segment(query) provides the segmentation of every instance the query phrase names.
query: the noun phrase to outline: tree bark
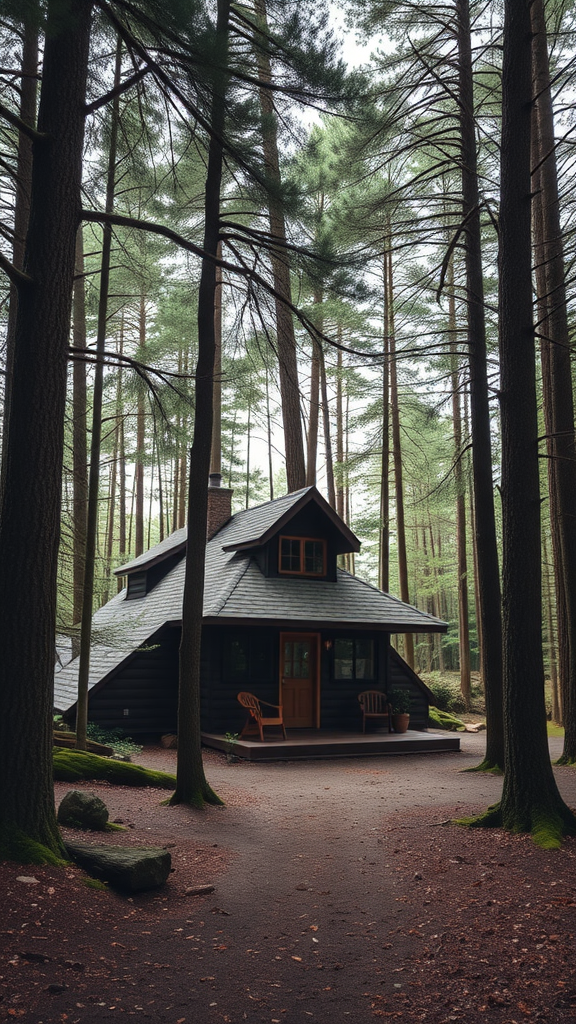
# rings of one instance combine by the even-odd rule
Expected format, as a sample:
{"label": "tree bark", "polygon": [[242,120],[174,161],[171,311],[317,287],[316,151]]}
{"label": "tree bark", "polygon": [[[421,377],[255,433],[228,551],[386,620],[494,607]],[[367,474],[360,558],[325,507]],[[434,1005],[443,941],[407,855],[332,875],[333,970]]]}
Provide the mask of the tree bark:
{"label": "tree bark", "polygon": [[[393,459],[396,503],[396,519],[398,554],[400,596],[403,602],[409,603],[408,571],[404,503],[403,473],[401,447],[400,414],[397,375],[394,312],[393,305],[394,297],[391,240],[391,231],[387,234],[389,242],[387,284],[387,297],[389,313],[390,392]],[[405,659],[410,667],[414,669],[414,635],[407,632],[404,636],[404,647]]]}
{"label": "tree bark", "polygon": [[[104,222],[103,231],[96,348],[96,359],[92,405],[92,428],[88,485],[88,499],[86,533],[86,543],[78,676],[78,694],[76,716],[76,747],[86,751],[88,712],[88,691],[92,622],[94,599],[94,586],[98,524],[100,473],[104,364],[107,330],[107,318],[112,232],[111,223]],[[105,207],[106,213],[111,213],[114,205],[115,177],[119,113],[119,97],[117,94],[112,104]],[[114,87],[119,86],[121,75],[122,43],[118,37],[116,52]]]}
{"label": "tree bark", "polygon": [[[138,386],[135,477],[135,554],[137,558],[144,550],[144,463],[145,441],[145,406],[146,396],[143,382],[139,379]],[[144,361],[144,352],[146,345],[146,306],[144,286],[142,286],[139,305],[139,358]]]}
{"label": "tree bark", "polygon": [[383,266],[384,300],[383,362],[382,367],[382,444],[380,490],[379,570],[379,588],[388,593],[390,585],[390,482],[389,478],[390,468],[390,371],[389,348],[389,306],[387,298],[387,256],[385,252]]}
{"label": "tree bark", "polygon": [[[215,353],[215,323],[214,314],[217,283],[215,263],[206,257],[202,262],[198,302],[198,358],[196,370],[196,396],[192,447],[190,453],[188,517],[188,532],[179,673],[177,785],[170,803],[185,803],[194,806],[221,802],[206,781],[202,760],[200,713],[201,636],[202,627],[207,526],[208,487],[212,441]],[[227,68],[230,0],[218,0],[216,29],[219,60],[214,66],[211,122],[213,130],[210,140],[205,195],[205,224],[203,248],[207,254],[216,256],[219,242],[220,202],[223,156],[222,140],[224,127],[227,74],[222,69]]]}
{"label": "tree bark", "polygon": [[[277,125],[272,92],[269,86],[272,80],[270,60],[264,48],[263,36],[258,38],[256,49],[259,79],[261,83],[259,96],[262,118],[262,136],[265,171],[270,184],[269,215],[271,235],[276,244],[271,253],[271,259],[275,290],[280,297],[275,299],[280,388],[285,444],[287,483],[289,492],[298,490],[306,486],[306,477],[302,431],[299,384],[294,326],[291,313],[287,303],[291,303],[290,265],[286,243],[286,231],[283,205],[280,196],[281,179],[277,139]],[[265,0],[255,0],[255,12],[265,35],[267,31],[267,13]]]}
{"label": "tree bark", "polygon": [[[25,244],[30,212],[32,166],[33,158],[31,137],[19,130],[14,219],[13,264],[18,270],[24,267]],[[20,116],[21,120],[32,127],[36,124],[38,56],[38,26],[39,12],[35,11],[35,16],[29,14],[24,23],[23,34]],[[2,438],[3,450],[7,445],[8,430],[18,301],[18,288],[11,282],[6,339],[3,422]],[[3,457],[0,472],[0,489],[4,484],[5,462]]]}
{"label": "tree bark", "polygon": [[487,820],[500,822],[507,830],[531,832],[538,843],[547,847],[559,845],[563,833],[576,831],[576,819],[560,797],[551,766],[547,740],[541,631],[542,627],[539,470],[534,333],[532,315],[530,135],[532,86],[531,75],[531,34],[529,6],[526,0],[506,0],[503,50],[500,235],[500,332],[502,451],[504,691],[506,766],[501,803],[487,815]]}
{"label": "tree bark", "polygon": [[544,289],[543,299],[538,305],[545,310],[543,346],[548,347],[549,371],[545,399],[550,409],[549,419],[552,430],[551,454],[554,469],[549,478],[555,493],[551,503],[551,511],[557,518],[561,583],[563,592],[568,670],[564,683],[564,747],[561,763],[576,763],[576,531],[574,527],[574,511],[576,507],[576,444],[570,338],[568,322],[565,280],[563,234],[561,226],[554,135],[554,124],[545,18],[542,0],[533,0],[530,9],[532,33],[532,59],[536,114],[536,144],[532,147],[537,156],[539,186],[536,197],[539,215],[533,219],[542,231],[536,241],[536,263]]}
{"label": "tree bark", "polygon": [[[83,359],[76,358],[72,364],[73,384],[72,417],[73,483],[73,625],[79,625],[81,620],[86,546],[86,534],[88,490],[87,441],[87,395],[86,364]],[[82,227],[77,232],[76,246],[75,277],[73,297],[73,340],[75,348],[86,349],[86,323],[83,242]],[[77,658],[80,648],[79,635],[72,636],[72,655]]]}
{"label": "tree bark", "polygon": [[456,497],[456,528],[458,587],[459,647],[460,687],[467,709],[470,705],[471,693],[468,587],[466,536],[465,483],[462,464],[462,424],[460,400],[458,354],[456,338],[457,326],[453,263],[451,259],[447,281],[449,292],[449,338],[455,459],[454,470]]}
{"label": "tree bark", "polygon": [[306,477],[306,486],[316,485],[319,414],[320,361],[319,356],[319,343],[315,338],[312,343],[310,378],[310,391],[307,448]]}
{"label": "tree bark", "polygon": [[478,593],[479,633],[483,646],[482,659],[486,708],[487,738],[485,759],[480,768],[504,768],[504,746],[502,688],[502,630],[500,582],[494,504],[490,420],[485,324],[478,181],[469,10],[468,0],[457,0],[460,116],[463,217],[466,221],[464,235],[470,378],[470,399]]}
{"label": "tree bark", "polygon": [[42,137],[34,143],[30,215],[24,264],[28,281],[20,287],[16,327],[13,374],[0,533],[0,608],[0,650],[0,778],[11,781],[0,789],[0,855],[20,860],[53,859],[63,852],[55,820],[52,769],[52,714],[57,575],[68,351],[76,239],[81,213],[81,179],[84,126],[84,106],[92,5],[84,0],[50,0],[47,6],[47,25],[38,125]]}

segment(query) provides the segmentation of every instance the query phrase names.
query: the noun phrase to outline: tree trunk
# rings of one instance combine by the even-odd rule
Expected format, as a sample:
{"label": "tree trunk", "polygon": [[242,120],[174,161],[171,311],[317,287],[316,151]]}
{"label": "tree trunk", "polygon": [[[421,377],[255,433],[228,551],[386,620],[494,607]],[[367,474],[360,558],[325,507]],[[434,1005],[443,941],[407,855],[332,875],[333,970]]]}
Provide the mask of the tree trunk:
{"label": "tree trunk", "polygon": [[265,171],[270,183],[269,215],[271,236],[276,244],[271,253],[271,259],[275,290],[280,297],[275,300],[280,387],[285,444],[287,483],[289,492],[298,490],[306,486],[306,479],[295,334],[291,311],[286,303],[291,303],[290,265],[286,243],[286,232],[283,206],[280,196],[281,181],[277,139],[277,125],[272,92],[269,86],[272,80],[270,60],[265,48],[264,35],[267,31],[266,0],[255,0],[255,12],[264,34],[257,39],[256,48],[259,79],[260,83],[259,96],[262,118],[262,136]]}
{"label": "tree trunk", "polygon": [[[107,318],[112,232],[111,223],[104,222],[103,234],[96,347],[96,360],[92,406],[92,429],[88,486],[88,500],[86,534],[86,549],[81,624],[78,678],[78,695],[76,715],[76,747],[81,750],[86,750],[88,712],[88,689],[96,555],[98,528],[103,389],[104,359],[107,330]],[[105,207],[106,213],[111,213],[114,205],[115,175],[119,113],[119,96],[115,96],[112,106]],[[118,36],[116,55],[114,83],[118,87],[121,75],[122,43]]]}
{"label": "tree trunk", "polygon": [[[343,368],[342,351],[338,348],[337,361],[337,380],[336,403],[336,460],[337,468],[336,472],[337,476],[336,493],[336,510],[341,519],[344,519],[345,513],[344,480],[344,454],[343,431],[343,388],[342,384]],[[339,336],[338,340],[341,341],[341,330],[339,327]]]}
{"label": "tree trunk", "polygon": [[[391,235],[389,230],[388,237],[389,242],[387,284],[387,291],[389,314],[390,389],[393,457],[395,488],[400,597],[404,602],[409,603],[408,571],[404,503],[403,473],[402,464],[399,403],[397,375],[394,313],[393,304],[394,298]],[[414,669],[414,635],[408,632],[404,637],[404,645],[405,659],[410,667]]]}
{"label": "tree trunk", "polygon": [[[143,381],[139,380],[138,385],[137,414],[136,449],[135,478],[135,552],[136,558],[144,552],[144,465],[145,443],[145,404],[146,398]],[[144,352],[146,345],[146,306],[144,289],[142,285],[139,307],[139,358],[144,362]]]}
{"label": "tree trunk", "polygon": [[455,457],[454,468],[456,497],[457,559],[458,581],[459,645],[460,687],[467,709],[470,705],[471,689],[468,593],[466,535],[465,483],[462,465],[462,427],[459,384],[458,349],[456,339],[457,327],[453,263],[451,259],[449,269],[448,285],[449,291],[449,326],[453,424]]}
{"label": "tree trunk", "polygon": [[325,456],[325,466],[328,500],[331,507],[336,510],[336,499],[330,425],[330,415],[328,395],[325,356],[322,346],[320,349],[320,371],[321,399],[323,423]]}
{"label": "tree trunk", "polygon": [[[72,365],[73,383],[72,418],[73,500],[73,625],[80,625],[84,582],[88,488],[87,443],[87,396],[86,363],[82,358],[75,358]],[[73,302],[73,341],[75,348],[86,349],[86,322],[84,265],[82,227],[77,232]],[[80,648],[79,635],[72,635],[72,655],[77,658]]]}
{"label": "tree trunk", "polygon": [[[212,441],[214,368],[215,364],[215,323],[214,314],[217,283],[215,263],[209,258],[203,258],[198,300],[198,359],[196,371],[196,396],[192,445],[190,455],[188,517],[188,537],[180,651],[178,719],[177,786],[171,802],[202,806],[205,802],[221,803],[205,779],[201,748],[200,699],[201,647],[207,524],[208,487]],[[223,69],[227,67],[230,0],[218,0],[216,38],[219,59],[213,64],[212,133],[210,140],[205,195],[205,224],[203,249],[209,256],[217,256],[219,239],[220,197],[223,155],[222,145],[227,77]]]}
{"label": "tree trunk", "polygon": [[536,249],[536,266],[543,268],[544,298],[546,336],[541,343],[549,348],[549,394],[545,396],[549,404],[552,433],[552,457],[555,468],[550,478],[555,492],[550,509],[557,517],[561,576],[565,609],[565,632],[568,660],[568,675],[565,681],[563,715],[565,732],[562,763],[576,763],[576,531],[574,527],[574,511],[576,507],[576,444],[570,339],[567,313],[563,243],[560,214],[555,149],[553,112],[545,18],[542,0],[534,0],[530,8],[533,38],[532,51],[534,90],[536,97],[536,144],[532,147],[537,155],[539,187],[537,197],[538,213],[535,222],[542,230]]}
{"label": "tree trunk", "polygon": [[558,846],[565,832],[576,832],[576,818],[561,799],[551,767],[547,740],[541,631],[542,627],[538,426],[533,322],[532,318],[530,132],[532,86],[530,57],[531,35],[529,7],[525,0],[506,0],[503,44],[500,239],[500,335],[502,446],[504,701],[505,718],[506,768],[501,802],[484,817],[490,822],[496,821],[511,831],[531,832],[538,843],[547,847]]}
{"label": "tree trunk", "polygon": [[385,252],[383,269],[384,297],[384,316],[382,382],[382,445],[380,491],[380,523],[379,546],[379,588],[388,593],[390,585],[390,485],[389,477],[390,469],[390,371],[389,348],[389,306],[387,290],[387,255]]}
{"label": "tree trunk", "polygon": [[0,778],[11,781],[0,789],[0,856],[23,861],[52,859],[63,854],[55,818],[52,770],[52,715],[57,576],[69,332],[74,275],[76,237],[81,215],[81,177],[84,131],[84,106],[92,5],[84,0],[51,0],[47,5],[47,24],[38,126],[41,136],[34,144],[30,216],[24,264],[27,280],[20,286],[15,338],[14,361],[0,533],[0,608],[0,650]]}
{"label": "tree trunk", "polygon": [[[216,275],[214,315],[215,350],[213,396],[214,417],[213,418],[210,475],[221,476],[222,472],[222,267],[216,266]],[[222,259],[222,243],[218,242],[218,257]]]}
{"label": "tree trunk", "polygon": [[[24,261],[26,236],[29,222],[33,155],[31,138],[19,130],[14,218],[13,263],[17,269],[22,269]],[[33,11],[26,19],[23,26],[22,73],[20,88],[20,119],[33,128],[36,123],[38,57],[38,31],[39,11]],[[6,336],[3,422],[2,436],[3,452],[7,443],[14,350],[18,300],[18,290],[13,281],[10,285],[9,309]],[[5,471],[5,461],[3,457],[0,472],[0,487],[4,485]]]}
{"label": "tree trunk", "polygon": [[459,64],[458,69],[459,83],[463,216],[467,220],[464,234],[470,377],[470,397],[478,594],[479,633],[483,646],[482,659],[486,708],[487,738],[485,759],[480,768],[503,768],[504,747],[502,691],[502,628],[500,583],[494,505],[485,323],[480,224],[469,7],[468,0],[457,0]]}
{"label": "tree trunk", "polygon": [[312,345],[310,379],[310,392],[307,449],[306,480],[306,486],[316,485],[319,411],[320,363],[319,352],[321,344],[314,338]]}

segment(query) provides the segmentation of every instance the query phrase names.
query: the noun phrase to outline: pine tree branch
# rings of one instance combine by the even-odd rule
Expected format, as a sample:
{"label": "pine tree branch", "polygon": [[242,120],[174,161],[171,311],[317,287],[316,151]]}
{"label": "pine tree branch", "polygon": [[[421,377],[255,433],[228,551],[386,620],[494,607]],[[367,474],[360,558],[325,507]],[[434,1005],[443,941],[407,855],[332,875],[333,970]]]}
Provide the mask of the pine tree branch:
{"label": "pine tree branch", "polygon": [[127,79],[98,99],[89,104],[85,105],[85,114],[90,115],[115,98],[130,89],[148,74],[150,70],[149,66],[140,69]]}
{"label": "pine tree branch", "polygon": [[33,141],[45,141],[48,137],[47,135],[38,131],[22,119],[2,103],[0,103],[0,117],[2,117],[21,132],[29,137]]}
{"label": "pine tree branch", "polygon": [[0,269],[4,270],[5,273],[9,279],[17,288],[32,284],[32,278],[18,268],[0,252]]}

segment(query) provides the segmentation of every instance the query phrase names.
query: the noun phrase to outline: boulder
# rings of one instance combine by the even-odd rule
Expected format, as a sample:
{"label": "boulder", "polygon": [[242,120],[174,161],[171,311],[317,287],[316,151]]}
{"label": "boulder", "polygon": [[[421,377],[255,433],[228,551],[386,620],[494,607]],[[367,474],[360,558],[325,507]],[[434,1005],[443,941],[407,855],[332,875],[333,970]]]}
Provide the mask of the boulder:
{"label": "boulder", "polygon": [[162,746],[167,749],[177,749],[177,735],[173,734],[165,734],[161,736],[160,741]]}
{"label": "boulder", "polygon": [[136,847],[100,846],[74,841],[66,841],[65,846],[70,856],[93,877],[106,881],[116,888],[129,893],[156,888],[165,883],[171,871],[171,854],[161,847],[140,848]]}
{"label": "boulder", "polygon": [[97,831],[103,831],[108,821],[109,813],[104,802],[98,797],[93,794],[83,791],[69,791],[61,801],[58,811],[57,820],[62,825]]}

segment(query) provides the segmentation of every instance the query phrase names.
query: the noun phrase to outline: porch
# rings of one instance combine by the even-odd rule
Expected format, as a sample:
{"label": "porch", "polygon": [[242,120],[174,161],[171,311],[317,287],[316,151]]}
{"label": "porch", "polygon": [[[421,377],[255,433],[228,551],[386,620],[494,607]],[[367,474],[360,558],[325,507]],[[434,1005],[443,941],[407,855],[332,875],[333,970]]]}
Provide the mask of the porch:
{"label": "porch", "polygon": [[[288,729],[288,739],[276,738],[273,734],[262,743],[258,738],[240,738],[233,744],[233,754],[240,758],[253,761],[302,760],[339,757],[361,757],[381,755],[417,753],[452,752],[460,750],[460,738],[455,734],[410,730],[402,734],[378,730],[367,733],[336,730]],[[222,734],[202,732],[202,742],[205,747],[226,752],[230,752],[230,741]]]}

